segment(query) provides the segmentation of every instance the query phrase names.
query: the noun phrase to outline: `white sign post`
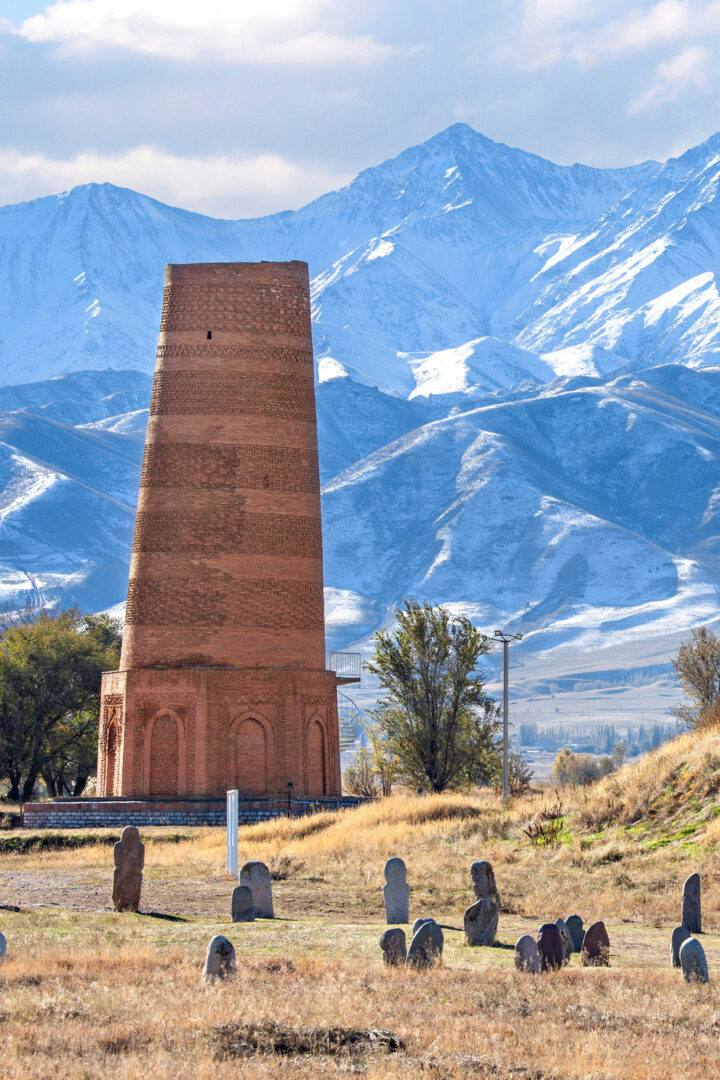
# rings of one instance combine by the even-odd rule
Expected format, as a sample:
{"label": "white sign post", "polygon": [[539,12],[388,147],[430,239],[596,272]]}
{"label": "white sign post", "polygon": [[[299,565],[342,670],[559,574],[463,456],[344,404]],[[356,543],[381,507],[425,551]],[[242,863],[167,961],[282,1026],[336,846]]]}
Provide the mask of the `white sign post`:
{"label": "white sign post", "polygon": [[238,876],[238,844],[239,812],[238,789],[227,791],[226,834],[226,866],[227,872],[237,879]]}

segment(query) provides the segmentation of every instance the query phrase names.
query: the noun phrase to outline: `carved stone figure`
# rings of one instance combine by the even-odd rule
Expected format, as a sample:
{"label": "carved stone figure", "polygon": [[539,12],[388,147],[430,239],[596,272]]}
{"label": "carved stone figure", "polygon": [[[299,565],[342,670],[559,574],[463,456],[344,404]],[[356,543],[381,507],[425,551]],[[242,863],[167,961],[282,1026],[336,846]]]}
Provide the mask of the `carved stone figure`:
{"label": "carved stone figure", "polygon": [[221,935],[216,935],[211,940],[208,947],[202,975],[204,981],[211,981],[217,978],[223,979],[234,977],[236,973],[236,964],[234,947],[228,939]]}
{"label": "carved stone figure", "polygon": [[467,944],[473,946],[491,945],[495,942],[498,922],[498,912],[497,905],[491,900],[487,898],[480,898],[464,912],[464,923],[465,937]]}
{"label": "carved stone figure", "polygon": [[488,861],[473,861],[471,868],[471,878],[476,899],[488,899],[494,902],[499,910],[501,906],[501,899],[496,885],[494,872],[492,866]]}
{"label": "carved stone figure", "polygon": [[383,888],[386,922],[390,924],[409,923],[409,897],[410,891],[406,878],[406,867],[404,861],[398,857],[394,857],[387,860],[384,869],[384,874],[386,883]]}
{"label": "carved stone figure", "polygon": [[112,895],[114,910],[138,912],[142,888],[145,847],[141,841],[138,829],[133,826],[126,826],[123,830],[120,841],[114,845],[114,861],[115,865]]}

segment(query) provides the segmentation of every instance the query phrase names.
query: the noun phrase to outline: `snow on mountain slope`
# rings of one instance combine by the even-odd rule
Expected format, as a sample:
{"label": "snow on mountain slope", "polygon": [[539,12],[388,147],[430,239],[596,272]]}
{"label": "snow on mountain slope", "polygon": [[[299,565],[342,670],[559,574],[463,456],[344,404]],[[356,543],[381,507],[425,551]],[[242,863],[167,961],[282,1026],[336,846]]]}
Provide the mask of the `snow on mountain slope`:
{"label": "snow on mountain slope", "polygon": [[[403,596],[412,594],[449,603],[491,629],[500,623],[524,630],[529,685],[572,657],[573,670],[590,670],[598,650],[654,670],[667,661],[661,651],[689,627],[715,616],[720,578],[718,455],[720,451],[720,363],[717,359],[720,135],[664,166],[651,162],[620,171],[560,167],[456,125],[297,211],[250,221],[218,221],[166,206],[130,191],[99,184],[0,210],[0,459],[0,594],[8,601],[43,596],[106,608],[124,599],[140,460],[166,262],[302,258],[311,268],[321,467],[324,488],[327,622],[330,640],[338,648],[366,640]],[[637,641],[664,643],[639,653]]]}

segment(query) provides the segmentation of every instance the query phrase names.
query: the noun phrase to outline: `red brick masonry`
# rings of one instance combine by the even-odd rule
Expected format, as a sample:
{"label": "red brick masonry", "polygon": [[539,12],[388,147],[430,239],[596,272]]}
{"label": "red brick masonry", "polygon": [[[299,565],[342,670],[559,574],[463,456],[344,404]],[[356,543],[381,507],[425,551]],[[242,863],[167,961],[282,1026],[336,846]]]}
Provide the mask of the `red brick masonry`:
{"label": "red brick masonry", "polygon": [[[74,799],[25,804],[23,808],[23,828],[94,828],[101,827],[120,828],[126,825],[147,826],[226,826],[226,799],[148,800],[101,799]],[[239,824],[251,824],[287,815],[287,798],[271,799],[239,799]],[[367,800],[354,797],[343,797],[312,800],[291,800],[291,814],[298,817],[323,811],[355,807]]]}
{"label": "red brick masonry", "polygon": [[216,797],[233,788],[248,797],[284,795],[288,781],[299,798],[341,796],[336,677],[326,669],[320,496],[308,271],[305,262],[168,265],[130,572],[120,671],[103,676],[97,786],[99,795],[141,798]]}

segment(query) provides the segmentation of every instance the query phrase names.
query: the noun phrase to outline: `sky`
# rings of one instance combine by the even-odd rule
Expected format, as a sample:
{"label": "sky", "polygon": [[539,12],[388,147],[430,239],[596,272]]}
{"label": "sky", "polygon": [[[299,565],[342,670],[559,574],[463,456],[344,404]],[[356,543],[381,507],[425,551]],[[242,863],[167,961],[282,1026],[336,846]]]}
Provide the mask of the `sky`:
{"label": "sky", "polygon": [[676,155],[720,130],[720,0],[354,0],[57,0],[0,0],[0,205],[52,194],[83,183],[108,181],[135,189],[175,205],[222,217],[248,217],[297,207],[461,120],[490,137],[565,164],[618,166]]}

